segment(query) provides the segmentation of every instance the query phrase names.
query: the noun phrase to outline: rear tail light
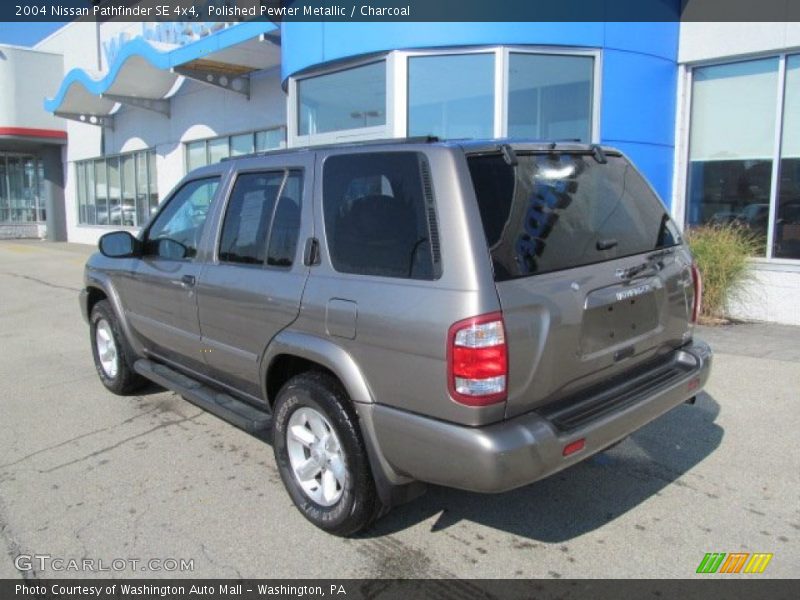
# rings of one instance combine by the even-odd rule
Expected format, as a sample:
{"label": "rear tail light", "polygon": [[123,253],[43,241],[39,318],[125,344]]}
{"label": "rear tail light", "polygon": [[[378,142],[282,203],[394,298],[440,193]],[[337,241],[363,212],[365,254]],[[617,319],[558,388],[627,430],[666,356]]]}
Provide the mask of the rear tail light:
{"label": "rear tail light", "polygon": [[702,301],[702,280],[700,271],[696,263],[693,262],[691,266],[691,271],[694,291],[692,307],[691,308],[691,322],[697,324],[700,313]]}
{"label": "rear tail light", "polygon": [[447,361],[448,367],[448,386],[451,397],[459,403],[471,406],[484,406],[501,402],[506,400],[508,367],[507,350],[502,312],[497,312],[459,321],[451,326],[448,333]]}

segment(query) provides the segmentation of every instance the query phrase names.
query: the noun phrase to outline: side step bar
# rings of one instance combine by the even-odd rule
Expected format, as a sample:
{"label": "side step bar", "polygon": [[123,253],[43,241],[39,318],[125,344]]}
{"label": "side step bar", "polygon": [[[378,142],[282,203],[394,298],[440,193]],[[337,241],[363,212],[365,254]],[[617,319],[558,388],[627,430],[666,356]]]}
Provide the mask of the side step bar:
{"label": "side step bar", "polygon": [[138,359],[134,365],[135,371],[144,377],[180,395],[186,400],[250,433],[262,433],[270,429],[271,423],[271,414],[231,396],[201,383],[170,368],[146,359]]}

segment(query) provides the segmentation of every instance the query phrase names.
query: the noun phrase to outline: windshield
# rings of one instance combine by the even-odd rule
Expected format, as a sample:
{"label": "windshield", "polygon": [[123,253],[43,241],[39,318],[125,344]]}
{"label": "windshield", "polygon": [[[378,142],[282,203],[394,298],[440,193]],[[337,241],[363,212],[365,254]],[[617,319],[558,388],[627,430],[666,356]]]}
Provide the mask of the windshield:
{"label": "windshield", "polygon": [[536,154],[517,154],[517,166],[512,166],[499,154],[468,156],[468,162],[486,237],[493,261],[496,281],[500,281],[581,266],[660,249],[681,243],[680,234],[660,201],[643,178],[629,162],[620,156],[608,154],[605,163],[599,161],[591,154],[549,152]]}

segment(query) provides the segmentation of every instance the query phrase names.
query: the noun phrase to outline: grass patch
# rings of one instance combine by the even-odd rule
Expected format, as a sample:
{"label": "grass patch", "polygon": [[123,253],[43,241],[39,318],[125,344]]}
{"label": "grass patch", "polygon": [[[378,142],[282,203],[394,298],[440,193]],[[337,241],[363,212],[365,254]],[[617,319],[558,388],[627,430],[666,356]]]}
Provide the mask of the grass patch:
{"label": "grass patch", "polygon": [[702,277],[703,285],[703,295],[701,309],[701,318],[706,322],[717,322],[721,319],[726,319],[729,303],[752,276],[752,266],[749,260],[763,245],[763,241],[752,233],[748,228],[735,224],[707,225],[693,228],[688,231],[686,237]]}

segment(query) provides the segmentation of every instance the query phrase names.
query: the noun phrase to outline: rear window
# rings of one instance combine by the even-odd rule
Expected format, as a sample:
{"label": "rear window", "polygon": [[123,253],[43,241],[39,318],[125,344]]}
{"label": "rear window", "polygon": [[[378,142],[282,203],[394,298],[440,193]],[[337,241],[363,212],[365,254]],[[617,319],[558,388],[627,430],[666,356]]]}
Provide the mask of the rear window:
{"label": "rear window", "polygon": [[591,154],[551,153],[517,154],[518,166],[510,166],[500,154],[469,156],[468,162],[486,237],[492,257],[496,281],[501,281],[601,262],[672,246],[681,242],[679,232],[660,201],[643,178],[629,162],[620,156],[606,155],[607,163],[598,162]]}

